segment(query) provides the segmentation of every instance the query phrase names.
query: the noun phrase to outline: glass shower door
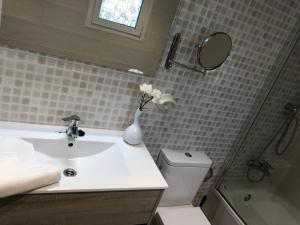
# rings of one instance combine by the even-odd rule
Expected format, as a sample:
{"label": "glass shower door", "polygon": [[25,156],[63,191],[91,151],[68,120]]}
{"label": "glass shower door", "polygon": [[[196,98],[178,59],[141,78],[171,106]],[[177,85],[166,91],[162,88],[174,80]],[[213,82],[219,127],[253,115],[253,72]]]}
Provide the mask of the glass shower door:
{"label": "glass shower door", "polygon": [[222,182],[218,189],[244,222],[249,225],[300,225],[300,112],[300,41],[298,39],[265,101],[249,131],[238,152],[235,156]]}

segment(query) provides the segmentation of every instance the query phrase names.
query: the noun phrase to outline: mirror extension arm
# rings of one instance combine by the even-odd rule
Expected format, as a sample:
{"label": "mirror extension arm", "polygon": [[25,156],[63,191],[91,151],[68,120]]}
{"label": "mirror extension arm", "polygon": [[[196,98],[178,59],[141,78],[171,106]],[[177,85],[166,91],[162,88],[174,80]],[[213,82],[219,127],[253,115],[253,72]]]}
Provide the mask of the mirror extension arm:
{"label": "mirror extension arm", "polygon": [[165,63],[165,67],[166,69],[170,69],[173,65],[173,64],[178,65],[187,69],[189,69],[193,71],[202,73],[204,75],[206,74],[206,70],[204,68],[200,68],[192,67],[176,61],[174,58],[175,58],[178,47],[181,41],[181,35],[180,33],[176,33],[173,39],[168,55]]}

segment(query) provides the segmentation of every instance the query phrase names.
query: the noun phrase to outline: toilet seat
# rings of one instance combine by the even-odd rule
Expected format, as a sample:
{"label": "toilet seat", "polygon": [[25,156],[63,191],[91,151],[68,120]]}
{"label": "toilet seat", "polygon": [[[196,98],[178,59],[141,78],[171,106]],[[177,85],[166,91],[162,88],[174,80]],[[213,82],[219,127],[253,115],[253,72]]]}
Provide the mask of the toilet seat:
{"label": "toilet seat", "polygon": [[158,207],[157,212],[157,216],[160,218],[158,220],[164,225],[211,225],[202,211],[199,207],[194,207],[190,205],[191,206],[185,206],[165,207]]}

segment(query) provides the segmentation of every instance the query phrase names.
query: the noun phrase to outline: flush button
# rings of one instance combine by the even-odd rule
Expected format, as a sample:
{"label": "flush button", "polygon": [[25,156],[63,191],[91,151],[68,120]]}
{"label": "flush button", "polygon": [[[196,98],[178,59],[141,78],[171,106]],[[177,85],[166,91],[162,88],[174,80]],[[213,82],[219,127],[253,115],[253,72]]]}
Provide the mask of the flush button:
{"label": "flush button", "polygon": [[187,152],[184,154],[188,157],[192,157],[193,156],[189,153]]}

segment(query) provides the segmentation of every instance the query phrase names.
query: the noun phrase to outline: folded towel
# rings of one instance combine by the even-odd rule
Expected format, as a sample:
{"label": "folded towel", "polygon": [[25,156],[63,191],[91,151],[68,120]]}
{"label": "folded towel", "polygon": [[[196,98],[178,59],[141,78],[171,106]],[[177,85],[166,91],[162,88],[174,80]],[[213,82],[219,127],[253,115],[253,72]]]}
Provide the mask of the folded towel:
{"label": "folded towel", "polygon": [[35,156],[35,152],[32,144],[21,139],[11,138],[0,138],[0,198],[29,191],[58,182],[60,179],[60,173],[59,169],[50,165],[45,165],[41,164]]}

